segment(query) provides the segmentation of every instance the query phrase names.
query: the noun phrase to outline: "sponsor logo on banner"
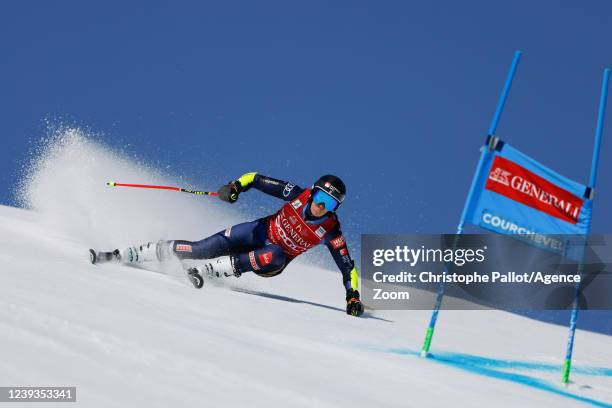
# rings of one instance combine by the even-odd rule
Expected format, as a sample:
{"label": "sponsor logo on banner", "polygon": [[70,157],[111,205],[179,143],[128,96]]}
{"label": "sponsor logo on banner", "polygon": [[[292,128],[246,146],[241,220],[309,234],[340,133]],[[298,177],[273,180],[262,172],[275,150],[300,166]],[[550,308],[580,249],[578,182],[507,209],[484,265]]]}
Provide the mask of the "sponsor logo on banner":
{"label": "sponsor logo on banner", "polygon": [[270,250],[270,252],[266,252],[258,255],[259,259],[259,260],[262,267],[271,263],[273,258],[273,254]]}
{"label": "sponsor logo on banner", "polygon": [[345,245],[345,240],[343,236],[342,235],[330,241],[331,244],[334,249],[336,249],[340,248]]}
{"label": "sponsor logo on banner", "polygon": [[506,186],[510,186],[510,181],[509,177],[511,176],[511,173],[499,167],[496,168],[490,173],[489,178],[490,179]]}
{"label": "sponsor logo on banner", "polygon": [[179,252],[192,252],[192,245],[182,244],[177,244],[175,248],[176,251]]}
{"label": "sponsor logo on banner", "polygon": [[251,266],[253,269],[254,270],[258,270],[260,269],[256,262],[254,251],[250,251],[248,255]]}
{"label": "sponsor logo on banner", "polygon": [[298,199],[299,200],[295,200],[292,202],[292,206],[294,209],[298,209],[302,204],[302,202]]}
{"label": "sponsor logo on banner", "polygon": [[521,166],[500,156],[496,156],[489,173],[485,188],[544,213],[572,224],[577,223],[583,203],[582,199]]}

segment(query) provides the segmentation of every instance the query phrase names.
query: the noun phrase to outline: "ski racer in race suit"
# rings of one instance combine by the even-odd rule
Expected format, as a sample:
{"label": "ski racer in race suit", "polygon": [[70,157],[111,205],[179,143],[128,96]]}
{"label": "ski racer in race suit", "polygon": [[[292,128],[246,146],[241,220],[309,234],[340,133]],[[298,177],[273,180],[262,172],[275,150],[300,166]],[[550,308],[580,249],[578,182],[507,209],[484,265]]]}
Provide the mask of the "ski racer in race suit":
{"label": "ski racer in race suit", "polygon": [[210,261],[189,270],[190,278],[196,287],[201,287],[203,283],[202,276],[238,276],[245,272],[252,271],[260,276],[269,277],[278,275],[293,259],[322,242],[326,245],[342,274],[343,283],[346,290],[347,314],[358,316],[364,313],[358,290],[358,274],[353,260],[350,255],[335,211],[344,199],[346,191],[344,184],[338,177],[330,175],[323,176],[310,188],[302,188],[294,184],[254,173],[248,173],[220,188],[219,196],[222,200],[232,203],[238,199],[239,195],[253,188],[287,202],[276,213],[256,220],[235,225],[197,242],[179,240],[167,241],[166,251],[170,251],[180,259],[209,259]]}

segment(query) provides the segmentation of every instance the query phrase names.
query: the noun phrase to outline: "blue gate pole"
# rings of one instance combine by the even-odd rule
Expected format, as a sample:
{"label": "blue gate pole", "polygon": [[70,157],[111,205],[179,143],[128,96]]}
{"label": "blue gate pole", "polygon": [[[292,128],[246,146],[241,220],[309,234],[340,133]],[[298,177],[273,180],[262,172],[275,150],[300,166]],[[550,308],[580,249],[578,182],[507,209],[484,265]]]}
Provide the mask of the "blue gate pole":
{"label": "blue gate pole", "polygon": [[[589,183],[589,187],[594,191],[596,183],[599,163],[599,156],[606,108],[607,100],[608,87],[610,75],[610,69],[606,68],[604,71],[603,78],[598,115],[597,125],[595,135],[595,142],[592,159]],[[580,283],[577,286],[570,319],[568,340],[562,378],[562,383],[566,385],[569,383],[569,380],[574,342],[579,308]],[[582,272],[583,265],[579,264],[579,272]],[[587,228],[587,237],[590,230],[590,223]]]}
{"label": "blue gate pole", "polygon": [[[489,139],[494,136],[505,105],[509,92],[514,77],[522,54],[521,51],[516,51],[496,108],[488,133]],[[421,357],[427,357],[429,352],[439,311],[443,300],[445,284],[443,280],[438,289],[436,300],[427,330],[421,352]],[[476,185],[477,179],[481,171],[485,158],[488,152],[486,144],[482,150],[481,154],[468,194],[457,229],[457,233],[462,235],[466,216],[470,206]],[[444,275],[448,272],[445,268]]]}
{"label": "blue gate pole", "polygon": [[521,51],[516,51],[505,83],[503,88],[502,93],[498,102],[495,113],[487,135],[494,136],[505,105],[510,88],[522,54]]}
{"label": "blue gate pole", "polygon": [[604,70],[602,88],[600,98],[600,102],[596,132],[595,138],[595,142],[592,159],[591,173],[590,175],[589,186],[594,189],[596,184],[599,162],[599,156],[603,130],[607,100],[608,88],[611,70],[607,68]]}

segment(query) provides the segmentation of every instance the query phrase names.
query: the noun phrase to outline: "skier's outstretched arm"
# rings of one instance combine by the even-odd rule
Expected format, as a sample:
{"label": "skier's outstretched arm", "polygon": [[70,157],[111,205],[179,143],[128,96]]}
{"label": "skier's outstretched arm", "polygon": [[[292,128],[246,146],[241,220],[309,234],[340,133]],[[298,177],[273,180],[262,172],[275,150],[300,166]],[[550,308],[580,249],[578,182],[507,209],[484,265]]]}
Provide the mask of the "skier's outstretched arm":
{"label": "skier's outstretched arm", "polygon": [[342,274],[343,283],[346,290],[347,314],[355,316],[359,316],[363,313],[364,309],[360,299],[360,295],[358,291],[359,284],[358,275],[354,260],[351,257],[345,240],[339,227],[326,235],[325,243]]}
{"label": "skier's outstretched arm", "polygon": [[294,199],[302,193],[304,189],[290,182],[284,181],[261,175],[255,172],[251,172],[243,175],[237,179],[223,186],[219,190],[219,198],[225,201],[232,203],[238,199],[239,194],[253,188],[286,201],[290,201]]}

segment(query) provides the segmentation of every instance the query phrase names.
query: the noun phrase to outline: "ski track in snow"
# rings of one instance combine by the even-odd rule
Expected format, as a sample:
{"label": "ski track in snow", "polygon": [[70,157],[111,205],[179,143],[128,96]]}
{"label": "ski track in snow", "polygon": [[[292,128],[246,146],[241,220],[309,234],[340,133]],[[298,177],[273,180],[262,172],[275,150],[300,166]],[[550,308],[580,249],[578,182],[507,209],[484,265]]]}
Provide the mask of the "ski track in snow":
{"label": "ski track in snow", "polygon": [[[196,291],[184,280],[179,264],[151,265],[149,270],[110,265],[95,266],[88,263],[88,247],[108,248],[167,238],[199,239],[234,223],[250,219],[215,201],[170,192],[111,189],[105,186],[106,181],[174,183],[173,179],[91,141],[82,130],[60,128],[29,166],[21,192],[21,201],[29,210],[0,206],[0,347],[0,386],[77,386],[77,406],[92,407],[245,406],[262,407],[290,405],[300,407],[376,406],[562,407],[585,406],[612,407],[612,337],[578,330],[572,374],[573,383],[566,387],[559,385],[568,329],[499,311],[441,311],[430,359],[417,356],[430,313],[426,311],[369,311],[360,319],[344,315],[344,294],[339,273],[294,262],[278,278],[264,279],[250,274]],[[66,406],[47,402],[46,406]]]}

